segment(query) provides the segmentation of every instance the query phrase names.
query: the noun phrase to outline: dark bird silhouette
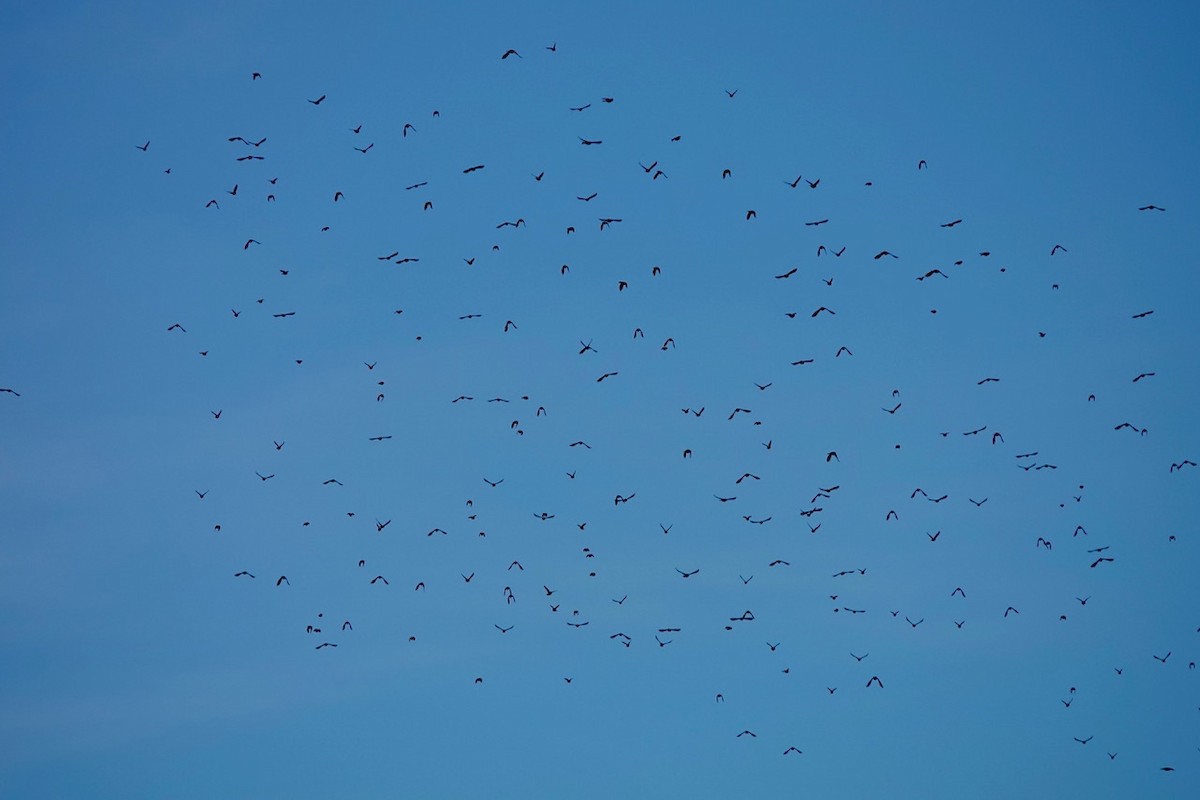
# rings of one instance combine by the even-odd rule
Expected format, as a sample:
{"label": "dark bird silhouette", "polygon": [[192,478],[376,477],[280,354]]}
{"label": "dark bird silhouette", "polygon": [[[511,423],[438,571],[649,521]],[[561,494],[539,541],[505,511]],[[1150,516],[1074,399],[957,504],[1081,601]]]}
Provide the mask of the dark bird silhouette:
{"label": "dark bird silhouette", "polygon": [[308,100],[311,104],[318,105],[326,99],[326,95],[323,94],[315,100]]}
{"label": "dark bird silhouette", "polygon": [[947,228],[951,228],[963,222],[962,218],[954,220],[954,221],[942,224],[940,227]]}
{"label": "dark bird silhouette", "polygon": [[878,688],[883,688],[882,682],[877,676],[873,676],[867,681],[866,687],[868,688],[874,683],[880,687]]}
{"label": "dark bird silhouette", "polygon": [[[463,169],[463,174],[468,174],[484,169],[486,165],[480,164]],[[523,220],[520,221],[523,222]]]}
{"label": "dark bird silhouette", "polygon": [[519,58],[524,58],[514,49],[509,48],[501,57],[500,56],[501,60],[504,60],[511,56],[515,56]]}
{"label": "dark bird silhouette", "polygon": [[604,142],[601,140],[589,140],[582,137],[578,137],[582,145],[586,146],[599,145]]}
{"label": "dark bird silhouette", "polygon": [[139,146],[135,146],[135,148],[140,150],[144,152],[148,151],[150,143],[149,139],[145,144]]}
{"label": "dark bird silhouette", "polygon": [[1166,209],[1152,204],[1138,208],[1139,211],[1165,211]]}
{"label": "dark bird silhouette", "polygon": [[699,573],[700,569],[698,568],[690,572],[685,572],[675,567],[676,572],[678,572],[683,578],[687,578]]}
{"label": "dark bird silhouette", "polygon": [[254,579],[256,576],[252,574],[247,571],[242,571],[235,573],[234,577],[248,577]]}

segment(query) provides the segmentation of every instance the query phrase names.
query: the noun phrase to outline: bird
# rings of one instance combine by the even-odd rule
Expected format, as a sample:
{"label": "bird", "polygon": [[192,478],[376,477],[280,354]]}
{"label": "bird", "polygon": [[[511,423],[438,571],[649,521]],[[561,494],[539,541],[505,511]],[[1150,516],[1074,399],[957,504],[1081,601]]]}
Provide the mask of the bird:
{"label": "bird", "polygon": [[511,56],[515,56],[519,58],[524,58],[514,49],[509,48],[506,52],[501,55],[501,60],[505,60]]}
{"label": "bird", "polygon": [[149,139],[142,145],[135,145],[135,148],[147,153],[150,143]]}
{"label": "bird", "polygon": [[1152,204],[1137,208],[1140,211],[1165,211],[1166,209]]}
{"label": "bird", "polygon": [[697,574],[700,570],[698,568],[689,572],[685,572],[675,567],[676,572],[678,572],[683,578],[687,578]]}
{"label": "bird", "polygon": [[318,105],[326,99],[326,95],[323,94],[315,100],[308,100],[308,102],[314,105]]}

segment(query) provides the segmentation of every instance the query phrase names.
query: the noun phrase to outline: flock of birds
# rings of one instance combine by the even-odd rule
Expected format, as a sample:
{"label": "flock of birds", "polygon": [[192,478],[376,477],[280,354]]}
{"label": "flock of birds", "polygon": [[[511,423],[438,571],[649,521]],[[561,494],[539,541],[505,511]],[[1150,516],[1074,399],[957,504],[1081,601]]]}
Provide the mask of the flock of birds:
{"label": "flock of birds", "polygon": [[[504,615],[516,605],[539,604],[538,626],[560,626],[564,634],[605,636],[615,648],[670,648],[697,628],[738,632],[763,626],[764,612],[755,613],[754,591],[764,572],[774,576],[793,568],[792,551],[762,562],[759,570],[738,570],[728,558],[715,563],[678,563],[673,574],[690,585],[711,580],[737,588],[728,599],[729,613],[721,617],[652,623],[634,613],[642,599],[634,592],[617,590],[620,579],[593,566],[606,555],[602,544],[588,537],[606,524],[625,526],[627,518],[591,521],[567,508],[549,506],[557,490],[544,490],[548,507],[524,511],[532,525],[556,525],[581,538],[582,569],[541,559],[527,571],[520,558],[496,557],[491,549],[480,549],[490,561],[441,567],[405,587],[396,576],[397,565],[346,554],[360,576],[357,582],[375,592],[485,593],[489,599],[477,601],[495,615],[494,636],[520,637],[524,623]],[[736,516],[754,532],[781,525],[809,536],[837,536],[839,499],[855,481],[855,467],[831,448],[812,454],[810,467],[821,476],[808,490],[796,489],[794,508],[760,511],[756,498],[757,486],[783,480],[796,487],[798,478],[771,467],[779,451],[798,446],[779,420],[755,411],[754,399],[789,390],[781,376],[799,373],[820,362],[844,363],[856,358],[854,349],[846,343],[827,353],[803,353],[785,362],[764,365],[762,378],[745,387],[743,402],[716,409],[699,399],[641,409],[665,428],[687,421],[690,440],[671,457],[689,464],[701,461],[714,449],[705,444],[719,423],[737,432],[729,435],[755,449],[752,467],[730,466],[728,485],[706,487],[714,523],[726,526],[725,509],[740,508]],[[1011,624],[1035,611],[1021,607],[1019,586],[1012,586],[1014,601],[996,607],[987,615],[964,610],[970,586],[946,586],[944,607],[909,610],[876,606],[860,600],[856,582],[869,581],[874,565],[864,562],[828,570],[827,608],[844,624],[865,614],[878,615],[914,631],[933,625],[954,626]],[[272,162],[270,144],[280,134],[270,131],[249,136],[233,131],[227,138],[231,176],[226,183],[214,176],[211,196],[196,202],[196,213],[238,215],[246,204],[283,207],[288,199],[289,174],[261,174]],[[819,243],[811,263],[824,267],[815,277],[805,264],[746,278],[770,286],[808,280],[805,296],[820,296],[808,308],[785,311],[783,319],[833,325],[855,300],[853,296],[836,294],[837,265],[854,261],[905,264],[909,259],[884,247],[859,246],[852,242]],[[346,509],[346,524],[378,536],[471,537],[482,542],[497,536],[486,520],[514,483],[537,484],[544,478],[530,475],[485,475],[474,478],[483,496],[462,497],[462,508],[446,512],[462,521],[399,534],[404,522]],[[495,240],[487,253],[410,253],[399,247],[384,248],[363,260],[391,268],[446,269],[449,262],[466,269],[456,280],[470,282],[475,270],[487,269],[486,258],[500,259],[505,235],[534,235],[539,219],[497,212],[494,222],[478,225],[475,234]],[[577,238],[586,225],[605,235],[637,222],[625,213],[588,213],[603,192],[564,190],[564,184],[583,180],[568,173],[573,165],[524,164],[527,185],[512,192],[559,191],[568,214],[577,220],[558,232],[539,227],[536,236]],[[296,102],[310,107],[316,124],[344,126],[345,147],[368,159],[406,140],[437,136],[439,127],[456,124],[437,110],[426,111],[426,122],[405,123],[396,142],[372,137],[370,124],[346,119],[331,124],[324,116],[334,112],[334,94],[315,93]],[[266,293],[252,300],[233,300],[197,319],[167,319],[162,329],[202,359],[204,370],[224,356],[203,340],[218,325],[238,325],[266,303]],[[491,396],[484,388],[439,400],[453,407],[512,407],[517,409],[503,434],[521,442],[548,416],[571,417],[576,410],[532,396]],[[1036,445],[1015,456],[1005,454],[1006,440],[1025,441],[1019,430],[998,430],[983,424],[964,429],[934,431],[933,441],[954,437],[986,446],[989,458],[1002,459],[1030,474],[1070,467],[1041,458]],[[329,619],[321,612],[306,612],[295,624],[311,649],[327,655],[365,636],[388,634],[373,629],[370,619]],[[812,685],[812,691],[831,698],[847,691],[887,692],[887,659],[868,647],[845,655],[844,683]],[[980,515],[996,505],[986,492],[960,498],[927,484],[913,488],[906,498],[873,499],[878,520],[887,526],[898,522],[907,502],[932,510],[955,502]],[[365,342],[361,362],[353,364],[368,380],[369,390],[355,389],[367,406],[358,413],[380,425],[385,421],[397,365],[371,354],[373,343]],[[414,206],[427,215],[453,199],[443,188],[454,180],[466,180],[494,166],[472,161],[447,169],[426,165],[441,177],[419,176],[404,186],[402,194],[426,195]],[[614,345],[586,336],[565,336],[573,358],[596,364],[593,382],[608,387],[629,380],[625,367],[610,361]],[[289,431],[263,435],[261,462],[245,467],[245,481],[262,483],[288,481]],[[558,481],[588,483],[588,452],[604,444],[580,438],[557,443],[538,439],[533,446],[546,448],[546,463],[558,464],[568,457],[576,463],[558,474]],[[664,136],[656,157],[628,164],[628,179],[643,179],[656,186],[672,181],[670,148],[686,147],[683,132]],[[1082,556],[1081,567],[1099,571],[1120,569],[1118,552],[1109,545],[1079,547],[1089,534],[1081,525],[1060,535]],[[272,572],[270,563],[231,565],[227,580],[268,583],[274,591],[288,591],[309,576]],[[991,253],[984,249],[930,268],[922,265],[907,281],[950,281],[966,269],[983,270]],[[656,491],[653,486],[590,487],[591,493],[611,496],[610,514],[620,514]],[[888,387],[875,415],[895,426],[911,406],[904,389]],[[836,178],[799,175],[780,180],[777,192],[801,191],[818,198]],[[212,515],[212,531],[222,532],[222,519],[238,512],[203,487],[187,487]],[[582,122],[601,108],[619,109],[619,98],[604,96],[562,109],[562,115]],[[603,608],[588,604],[567,573],[613,587]],[[268,236],[251,232],[244,239],[228,242],[230,257],[270,251]],[[761,651],[786,676],[791,670],[782,659],[789,643],[751,634]],[[566,263],[554,265],[535,278],[515,275],[512,279],[547,286],[547,280],[569,282],[578,274]],[[650,351],[671,354],[690,345],[681,334],[666,330],[653,340]],[[538,327],[532,319],[494,321],[496,336],[522,336]],[[355,193],[350,176],[343,187],[329,187],[328,203],[349,204]],[[625,332],[626,347],[640,345],[654,326],[648,320]],[[940,529],[923,531],[922,546],[940,548],[955,534]],[[1060,537],[1045,532],[1023,545],[1034,551],[1052,551]],[[210,424],[222,426],[235,410],[232,400],[209,409]],[[284,323],[304,312],[303,308],[281,307],[257,312]],[[736,179],[732,168],[715,163],[710,178],[717,188]],[[686,536],[673,522],[659,520],[650,533],[661,538]],[[643,268],[650,281],[671,282],[672,267],[648,264]],[[1146,437],[1150,431],[1136,422],[1114,420],[1113,431]],[[1171,650],[1146,655],[1146,661],[1163,669],[1176,666]],[[817,213],[802,226],[818,232],[837,228],[830,218]],[[779,752],[790,758],[802,755],[808,743],[778,740]],[[934,167],[924,159],[912,158],[912,180],[926,180]],[[1185,457],[1162,467],[1172,475],[1197,469],[1194,459]],[[1153,310],[1134,309],[1126,325],[1153,325]],[[746,208],[730,225],[759,225],[759,208]],[[604,148],[607,140],[590,135],[577,136],[579,149]],[[714,103],[738,104],[738,90],[717,88]],[[931,224],[931,229],[959,230],[970,225],[959,217]],[[1004,374],[975,377],[980,393],[1004,381]],[[1048,242],[1043,253],[1058,260],[1071,257],[1063,244]],[[527,57],[510,48],[499,55],[505,70]],[[1130,213],[1163,214],[1167,210],[1155,204],[1130,204]],[[627,274],[610,284],[619,297],[631,290],[634,280]],[[731,688],[715,686],[707,702],[725,705]],[[386,447],[396,434],[387,431],[367,437],[371,446]],[[730,729],[733,739],[759,739],[751,725]],[[409,307],[393,309],[393,318],[408,319],[419,297],[409,297]],[[303,529],[312,525],[305,508],[297,506],[295,525]],[[1083,386],[1078,401],[1085,408],[1100,401]],[[472,309],[456,318],[463,324],[489,316]],[[134,146],[147,157],[159,154],[149,139]],[[316,488],[336,490],[345,484],[333,475]],[[1131,665],[1105,665],[1112,678],[1120,678]],[[622,454],[631,463],[651,457],[648,450]],[[1135,384],[1156,378],[1157,371],[1143,371],[1131,379]],[[266,90],[268,78],[256,71],[249,79]],[[285,280],[298,266],[278,267],[277,280]],[[1071,687],[1061,705],[1070,710],[1077,692]],[[1081,733],[1073,742],[1086,747],[1094,736]],[[488,675],[479,673],[465,679],[483,686]],[[555,58],[558,44],[550,44],[540,55]],[[1081,612],[1093,597],[1073,597]],[[864,191],[873,191],[874,180],[855,182]],[[564,675],[562,684],[579,687],[575,676]],[[333,501],[311,498],[305,492],[304,501],[314,505]],[[1083,485],[1073,493],[1074,503],[1083,502]],[[497,199],[497,208],[511,208],[511,199]],[[684,295],[689,287],[677,283],[673,290]],[[411,646],[422,646],[415,635],[408,636]],[[330,226],[322,226],[321,234],[335,235]],[[305,357],[295,358],[295,367],[303,368]],[[1115,749],[1106,751],[1109,760],[1119,757]],[[461,243],[445,242],[446,252]],[[0,390],[20,397],[13,388]]]}

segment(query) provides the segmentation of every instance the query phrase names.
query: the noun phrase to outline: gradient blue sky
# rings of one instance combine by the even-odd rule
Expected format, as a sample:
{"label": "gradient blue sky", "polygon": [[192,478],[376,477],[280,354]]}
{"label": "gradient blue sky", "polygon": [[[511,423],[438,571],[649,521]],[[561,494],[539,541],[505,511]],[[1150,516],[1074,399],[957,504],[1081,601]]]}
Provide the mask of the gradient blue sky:
{"label": "gradient blue sky", "polygon": [[783,792],[829,797],[1196,797],[1200,789],[1197,555],[1200,476],[1200,438],[1195,409],[1200,308],[1196,13],[1191,3],[654,4],[62,3],[9,7],[0,42],[3,80],[0,322],[0,399],[0,793],[7,797],[731,797]]}

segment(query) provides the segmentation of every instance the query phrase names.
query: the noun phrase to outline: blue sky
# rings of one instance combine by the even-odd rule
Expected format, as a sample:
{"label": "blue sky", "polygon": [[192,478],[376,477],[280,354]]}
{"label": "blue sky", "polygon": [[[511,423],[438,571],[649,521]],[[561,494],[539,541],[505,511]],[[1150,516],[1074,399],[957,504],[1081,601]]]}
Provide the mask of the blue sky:
{"label": "blue sky", "polygon": [[0,599],[6,612],[0,668],[0,793],[13,797],[744,796],[783,790],[832,797],[1195,796],[1200,786],[1196,564],[1200,442],[1195,422],[1198,228],[1195,12],[1188,4],[784,4],[428,5],[60,3],[12,10],[0,40],[6,112],[0,125],[8,190],[0,209],[0,497]]}

